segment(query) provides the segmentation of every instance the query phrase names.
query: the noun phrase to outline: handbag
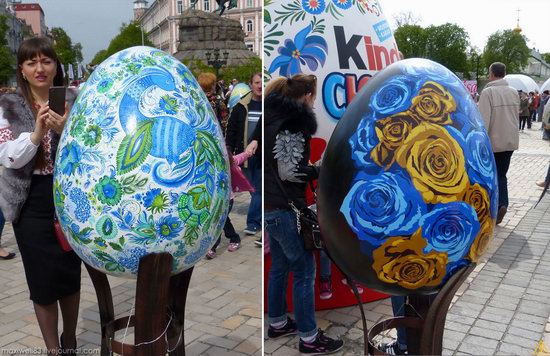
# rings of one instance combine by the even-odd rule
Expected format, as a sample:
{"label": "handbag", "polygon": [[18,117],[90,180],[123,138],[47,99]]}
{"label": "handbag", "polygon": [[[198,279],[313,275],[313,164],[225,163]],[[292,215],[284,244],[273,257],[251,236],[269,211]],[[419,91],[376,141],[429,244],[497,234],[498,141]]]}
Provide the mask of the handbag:
{"label": "handbag", "polygon": [[57,218],[55,218],[54,221],[54,229],[57,240],[61,248],[64,252],[68,252],[72,251],[72,248],[68,242],[66,237],[61,227]]}
{"label": "handbag", "polygon": [[[279,177],[271,165],[272,170],[275,175],[275,179],[281,190],[285,196],[291,209],[293,210],[296,215],[296,221],[298,233],[300,234],[304,242],[304,248],[308,251],[323,250],[324,246],[316,212],[308,207],[298,209],[288,195]],[[315,191],[312,182],[310,181],[310,187],[315,197]]]}
{"label": "handbag", "polygon": [[231,165],[230,169],[231,181],[232,188],[233,192],[246,192],[244,191],[254,192],[255,189],[245,176],[238,165]]}

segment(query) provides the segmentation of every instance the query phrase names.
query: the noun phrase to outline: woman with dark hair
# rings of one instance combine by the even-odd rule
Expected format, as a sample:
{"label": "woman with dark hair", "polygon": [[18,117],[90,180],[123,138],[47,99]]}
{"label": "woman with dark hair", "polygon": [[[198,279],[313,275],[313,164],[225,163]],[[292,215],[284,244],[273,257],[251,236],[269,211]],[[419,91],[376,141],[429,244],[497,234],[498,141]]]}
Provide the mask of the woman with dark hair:
{"label": "woman with dark hair", "polygon": [[[301,209],[306,206],[306,189],[308,182],[318,178],[318,168],[308,164],[310,157],[310,141],[317,128],[316,117],[312,110],[316,95],[317,78],[312,75],[297,74],[291,78],[278,78],[268,83],[264,105],[265,117],[264,142],[264,182],[265,186],[264,203],[264,223],[268,234],[272,265],[269,272],[268,301],[269,324],[268,337],[272,339],[299,333],[299,352],[307,354],[326,354],[335,352],[342,348],[344,342],[326,336],[316,325],[314,299],[315,261],[312,251],[305,251],[303,240],[297,229],[297,216],[294,209]],[[293,272],[293,300],[295,321],[287,316],[286,291],[289,272]]]}
{"label": "woman with dark hair", "polygon": [[[0,180],[0,207],[6,220],[11,221],[24,266],[26,277],[38,322],[49,354],[76,354],[76,332],[80,295],[81,261],[74,252],[64,252],[58,244],[54,230],[53,170],[56,150],[69,110],[62,117],[48,107],[49,87],[63,85],[63,71],[50,39],[42,37],[36,37],[22,42],[17,55],[17,72],[18,92],[0,97],[0,163],[4,168]],[[58,340],[58,303],[63,320],[63,332]],[[69,101],[76,97],[73,92],[67,92]]]}

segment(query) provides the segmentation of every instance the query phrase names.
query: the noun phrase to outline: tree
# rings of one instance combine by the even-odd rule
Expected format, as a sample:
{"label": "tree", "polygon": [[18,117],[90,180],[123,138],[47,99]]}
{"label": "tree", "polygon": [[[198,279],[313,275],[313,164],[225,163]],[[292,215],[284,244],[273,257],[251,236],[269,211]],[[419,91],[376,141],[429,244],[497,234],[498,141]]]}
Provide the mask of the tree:
{"label": "tree", "polygon": [[[128,24],[121,24],[120,33],[111,40],[107,49],[99,51],[94,57],[91,63],[93,65],[99,64],[104,60],[113,54],[130,47],[137,46],[142,44],[142,33],[140,25],[138,22],[132,22]],[[153,46],[153,43],[144,36],[144,45],[149,46]]]}
{"label": "tree", "polygon": [[550,63],[550,53],[545,53],[541,54],[541,55],[545,62]]}
{"label": "tree", "polygon": [[[245,65],[231,66],[227,67],[227,66],[222,67],[220,71],[220,76],[218,80],[224,79],[225,83],[229,83],[234,78],[238,79],[241,82],[248,83],[250,78],[254,73],[261,72],[262,65],[261,63],[261,59],[257,57],[252,57]],[[215,74],[215,70],[213,67],[206,64],[199,59],[194,59],[190,60],[184,60],[183,62],[189,69],[196,79],[200,73],[210,72]]]}
{"label": "tree", "polygon": [[7,42],[6,35],[9,29],[7,22],[7,17],[4,15],[0,15],[0,84],[6,85],[13,76],[14,75],[15,59],[9,47]]}
{"label": "tree", "polygon": [[407,25],[416,25],[420,22],[420,17],[415,16],[412,12],[408,11],[410,12],[401,12],[394,16],[395,23],[397,28]]}
{"label": "tree", "polygon": [[469,36],[465,29],[455,24],[447,23],[439,26],[432,25],[426,28],[426,57],[445,66],[452,71],[464,73],[468,71],[469,67],[467,61],[467,52],[469,45]]}
{"label": "tree", "polygon": [[101,63],[102,62],[109,56],[106,49],[103,49],[96,53],[94,57],[89,64],[94,65]]}
{"label": "tree", "polygon": [[490,35],[484,50],[483,55],[484,64],[489,65],[495,62],[501,62],[506,65],[508,73],[520,73],[522,69],[528,64],[528,59],[530,55],[530,51],[527,45],[527,41],[526,37],[512,30],[506,30],[502,31],[498,31]]}
{"label": "tree", "polygon": [[83,61],[82,48],[83,50],[81,43],[78,42],[74,44],[73,49],[75,57],[76,63],[80,63]]}
{"label": "tree", "polygon": [[62,64],[75,64],[82,61],[82,46],[80,43],[72,44],[72,41],[68,34],[60,27],[55,27],[51,29],[51,33],[54,40],[54,46],[57,54]]}
{"label": "tree", "polygon": [[420,26],[416,25],[411,25],[407,24],[399,27],[394,31],[394,37],[399,49],[403,54],[405,58],[412,58],[414,57],[425,58],[426,52],[426,33],[424,29]]}

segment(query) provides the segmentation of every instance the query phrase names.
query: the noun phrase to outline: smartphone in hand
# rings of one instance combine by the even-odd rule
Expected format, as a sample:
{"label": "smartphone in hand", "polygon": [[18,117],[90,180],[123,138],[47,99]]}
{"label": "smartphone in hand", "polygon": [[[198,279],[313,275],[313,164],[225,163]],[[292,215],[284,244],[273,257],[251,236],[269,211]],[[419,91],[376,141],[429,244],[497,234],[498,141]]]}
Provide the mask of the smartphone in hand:
{"label": "smartphone in hand", "polygon": [[49,99],[48,104],[49,108],[58,114],[62,116],[65,114],[65,103],[66,87],[62,86],[54,86],[49,88]]}

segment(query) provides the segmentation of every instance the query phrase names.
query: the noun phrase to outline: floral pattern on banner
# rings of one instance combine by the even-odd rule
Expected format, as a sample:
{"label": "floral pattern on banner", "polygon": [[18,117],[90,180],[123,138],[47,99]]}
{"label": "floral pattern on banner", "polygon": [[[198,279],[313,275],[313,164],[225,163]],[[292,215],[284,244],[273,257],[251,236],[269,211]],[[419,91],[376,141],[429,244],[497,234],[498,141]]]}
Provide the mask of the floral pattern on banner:
{"label": "floral pattern on banner", "polygon": [[373,262],[372,267],[381,281],[413,290],[426,286],[436,286],[445,281],[461,267],[478,261],[486,250],[493,234],[496,215],[496,169],[488,137],[478,116],[472,114],[476,108],[458,78],[439,64],[409,63],[401,67],[402,74],[388,78],[371,96],[367,112],[349,141],[356,170],[350,188],[340,208],[348,224],[359,240],[370,247],[361,250],[371,255]]}
{"label": "floral pattern on banner", "polygon": [[75,252],[89,265],[114,275],[134,276],[137,272],[139,259],[147,254],[155,252],[169,252],[174,257],[173,274],[189,268],[201,259],[220,233],[227,215],[229,196],[228,162],[222,132],[208,100],[190,71],[176,59],[156,49],[145,47],[134,47],[115,54],[98,66],[75,102],[60,142],[55,169],[54,195],[56,211],[64,231]]}
{"label": "floral pattern on banner", "polygon": [[[273,0],[265,0],[264,5],[264,53],[266,57],[271,57],[275,51],[279,54],[273,61],[269,68],[264,67],[264,76],[267,81],[278,69],[279,75],[289,77],[303,72],[302,67],[306,65],[309,71],[314,72],[320,67],[324,67],[329,50],[329,46],[324,38],[326,25],[324,16],[337,20],[343,19],[348,11],[357,11],[363,15],[367,14],[378,17],[382,14],[381,8],[377,0],[293,0],[280,6],[276,10],[272,9]],[[298,24],[300,29],[294,38],[285,38],[285,26],[294,26]]]}

